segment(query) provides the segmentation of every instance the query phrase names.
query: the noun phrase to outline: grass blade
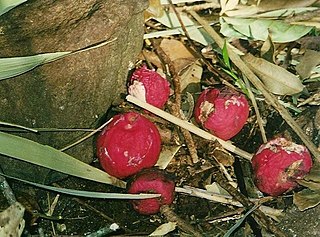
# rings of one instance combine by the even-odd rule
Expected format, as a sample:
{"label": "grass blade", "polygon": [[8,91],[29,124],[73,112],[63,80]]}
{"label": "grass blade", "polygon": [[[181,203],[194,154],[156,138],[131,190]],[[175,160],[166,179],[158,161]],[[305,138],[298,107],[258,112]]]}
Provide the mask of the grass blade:
{"label": "grass blade", "polygon": [[76,159],[69,155],[60,151],[49,146],[43,145],[27,139],[9,134],[0,132],[0,154],[1,154],[31,163],[37,165],[61,172],[70,175],[112,185],[124,188],[127,184],[125,182],[113,177],[109,175],[105,172],[89,165]]}
{"label": "grass blade", "polygon": [[153,198],[161,196],[161,194],[131,194],[113,193],[109,193],[97,192],[78,190],[63,188],[55,187],[41,184],[28,181],[14,177],[1,173],[0,174],[6,177],[7,178],[16,180],[40,188],[56,192],[70,195],[74,196],[78,196],[91,198],[108,199],[127,199],[125,200],[140,199]]}
{"label": "grass blade", "polygon": [[0,80],[1,80],[17,76],[31,70],[40,65],[60,58],[66,56],[66,55],[72,53],[70,52],[54,52],[56,53],[52,53],[40,54],[31,56],[19,57],[4,58],[0,58]]}

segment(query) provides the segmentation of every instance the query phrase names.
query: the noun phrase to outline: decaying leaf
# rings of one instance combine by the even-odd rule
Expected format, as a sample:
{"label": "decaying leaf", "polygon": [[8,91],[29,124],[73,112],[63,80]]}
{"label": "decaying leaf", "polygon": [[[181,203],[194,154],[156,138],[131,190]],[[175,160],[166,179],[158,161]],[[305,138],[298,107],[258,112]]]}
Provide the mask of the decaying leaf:
{"label": "decaying leaf", "polygon": [[313,191],[309,189],[306,189],[294,194],[293,199],[294,204],[297,206],[300,211],[304,211],[305,210],[316,206],[319,205],[320,201],[320,190],[316,191]]}
{"label": "decaying leaf", "polygon": [[307,187],[312,190],[317,191],[315,190],[320,190],[320,182],[309,181],[303,180],[298,180],[297,182],[301,185]]}
{"label": "decaying leaf", "polygon": [[[200,62],[196,61],[197,62],[194,62],[181,73],[180,80],[181,91],[187,90],[188,92],[193,93],[199,92],[201,88],[200,87],[200,81],[202,76],[203,70],[203,69]],[[189,87],[193,86],[192,87],[192,88]]]}
{"label": "decaying leaf", "polygon": [[299,78],[294,75],[283,68],[267,61],[261,58],[257,58],[250,54],[243,56],[242,58],[245,62],[251,69],[254,73],[258,75],[268,90],[273,93],[279,95],[292,95],[298,93],[302,91],[304,87]]}
{"label": "decaying leaf", "polygon": [[182,42],[174,39],[163,39],[161,42],[160,46],[162,50],[163,50],[173,63],[174,66],[177,72],[179,73],[188,66],[192,64],[196,59],[195,58],[189,51]]}
{"label": "decaying leaf", "polygon": [[301,77],[302,79],[306,79],[307,78],[311,75],[312,71],[316,66],[320,64],[320,52],[312,50],[306,50],[306,51],[300,62],[297,66],[296,69],[298,73]]}
{"label": "decaying leaf", "polygon": [[260,52],[261,57],[270,62],[275,62],[275,54],[274,56],[275,51],[275,47],[271,37],[269,33],[267,40],[266,38],[266,40],[263,44],[261,48],[261,54]]}
{"label": "decaying leaf", "polygon": [[235,9],[238,4],[239,4],[239,0],[220,0],[221,10],[220,15],[224,14],[227,10],[228,11]]}
{"label": "decaying leaf", "polygon": [[153,232],[148,236],[164,236],[174,230],[175,230],[175,229],[177,225],[175,222],[167,222],[169,223],[165,223],[161,225]]}
{"label": "decaying leaf", "polygon": [[21,236],[22,233],[24,228],[25,222],[23,218],[24,213],[25,209],[20,203],[16,202],[9,207],[7,209],[0,213],[0,236],[12,236],[17,237]]}
{"label": "decaying leaf", "polygon": [[159,167],[161,169],[165,169],[168,165],[179,150],[181,146],[163,146],[158,160],[155,166]]}
{"label": "decaying leaf", "polygon": [[308,33],[312,28],[311,26],[293,25],[286,23],[283,21],[279,20],[259,19],[220,17],[221,28],[220,32],[227,37],[236,38],[242,38],[247,39],[260,40],[265,41],[270,33],[273,42],[282,43],[287,42],[291,42],[297,40]]}
{"label": "decaying leaf", "polygon": [[320,165],[318,162],[314,164],[310,172],[307,176],[304,177],[304,179],[308,181],[312,181],[320,183]]}
{"label": "decaying leaf", "polygon": [[149,0],[149,5],[147,9],[146,9],[144,13],[144,17],[146,21],[151,18],[154,17],[161,17],[163,14],[163,8],[161,4],[160,0]]}

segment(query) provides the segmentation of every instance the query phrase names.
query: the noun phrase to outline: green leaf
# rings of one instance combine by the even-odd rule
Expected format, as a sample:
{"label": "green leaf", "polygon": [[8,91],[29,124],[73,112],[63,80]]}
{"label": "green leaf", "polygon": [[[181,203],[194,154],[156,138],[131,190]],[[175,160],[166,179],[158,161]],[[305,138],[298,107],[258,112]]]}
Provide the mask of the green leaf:
{"label": "green leaf", "polygon": [[0,16],[4,14],[12,9],[17,6],[27,1],[28,0],[0,0]]}
{"label": "green leaf", "polygon": [[22,57],[0,58],[0,80],[1,80],[17,76],[33,69],[38,66],[61,58],[71,53],[72,52],[57,52],[53,53],[48,53]]}
{"label": "green leaf", "polygon": [[247,39],[260,40],[265,41],[268,37],[269,32],[273,42],[280,43],[290,42],[295,41],[299,39],[303,36],[307,34],[313,27],[309,26],[297,25],[292,25],[280,20],[258,19],[232,18],[230,17],[220,17],[221,29],[220,31],[224,36],[229,37],[242,38]]}
{"label": "green leaf", "polygon": [[226,44],[226,40],[224,43],[224,45],[222,51],[223,60],[228,69],[232,70],[231,69],[231,67],[228,53]]}
{"label": "green leaf", "polygon": [[0,132],[0,154],[1,154],[31,163],[37,165],[61,172],[70,175],[76,176],[82,178],[112,185],[124,188],[127,184],[125,182],[113,177],[109,175],[105,172],[89,165],[76,159],[69,155],[53,148],[49,146],[43,145],[27,139],[9,134]]}
{"label": "green leaf", "polygon": [[155,198],[161,196],[161,194],[142,194],[144,193],[138,194],[131,194],[113,193],[109,193],[97,192],[78,190],[63,188],[55,187],[41,184],[28,181],[14,177],[1,173],[0,174],[8,178],[23,182],[27,184],[35,186],[44,189],[52,191],[70,195],[74,196],[78,196],[91,198],[108,199],[128,199],[126,200],[133,199],[138,199]]}

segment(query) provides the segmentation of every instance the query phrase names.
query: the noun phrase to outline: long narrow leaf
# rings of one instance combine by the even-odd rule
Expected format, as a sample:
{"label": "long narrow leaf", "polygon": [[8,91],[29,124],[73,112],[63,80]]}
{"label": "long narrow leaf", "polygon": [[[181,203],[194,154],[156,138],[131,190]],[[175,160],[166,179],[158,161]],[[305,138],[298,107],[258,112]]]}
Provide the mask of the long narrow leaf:
{"label": "long narrow leaf", "polygon": [[120,187],[125,187],[125,182],[115,178],[100,170],[76,159],[69,155],[60,151],[49,146],[43,145],[27,139],[9,134],[0,132],[0,154],[15,158],[54,170],[67,174],[79,177]]}
{"label": "long narrow leaf", "polygon": [[50,53],[46,53],[29,56],[22,57],[0,58],[0,80],[1,80],[17,76],[24,73],[29,71],[43,64],[51,62],[65,57],[72,54],[76,54],[101,47],[113,42],[118,38],[115,38],[109,41],[105,40],[101,42],[96,43],[84,48],[73,51],[58,52]]}
{"label": "long narrow leaf", "polygon": [[40,54],[31,56],[19,57],[4,58],[0,58],[0,80],[1,80],[17,76],[33,69],[38,66],[47,62],[49,62],[58,59],[71,53],[72,52],[54,52],[56,53],[52,53]]}
{"label": "long narrow leaf", "polygon": [[41,184],[28,181],[14,177],[1,173],[0,174],[8,178],[16,180],[31,185],[44,189],[52,191],[70,195],[74,196],[78,196],[91,198],[108,199],[128,199],[126,200],[133,199],[139,199],[154,198],[159,197],[162,195],[160,194],[142,194],[144,193],[138,194],[131,194],[113,193],[109,193],[97,192],[78,190],[63,188],[55,187]]}
{"label": "long narrow leaf", "polygon": [[17,6],[27,1],[28,0],[0,0],[0,16],[4,14],[12,9]]}

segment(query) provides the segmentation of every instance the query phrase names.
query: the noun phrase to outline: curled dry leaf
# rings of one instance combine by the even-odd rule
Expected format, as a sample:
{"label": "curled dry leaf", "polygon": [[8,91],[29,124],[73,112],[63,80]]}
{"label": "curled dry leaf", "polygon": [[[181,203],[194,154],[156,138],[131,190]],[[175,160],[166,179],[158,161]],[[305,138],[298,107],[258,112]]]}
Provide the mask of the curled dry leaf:
{"label": "curled dry leaf", "polygon": [[148,236],[164,236],[169,233],[173,231],[173,229],[174,231],[177,225],[175,222],[169,222],[165,223],[161,225],[153,232]]}
{"label": "curled dry leaf", "polygon": [[305,210],[316,206],[319,205],[320,201],[320,192],[318,189],[317,191],[313,191],[309,189],[306,189],[294,194],[293,199],[294,204],[297,206],[300,211],[304,211]]}
{"label": "curled dry leaf", "polygon": [[162,50],[163,50],[173,63],[176,70],[179,73],[185,68],[190,65],[196,60],[194,57],[185,46],[183,43],[177,40],[173,39],[163,39],[161,42],[160,46]]}
{"label": "curled dry leaf", "polygon": [[320,64],[320,52],[313,50],[306,50],[306,51],[300,62],[297,66],[296,69],[298,73],[301,77],[302,79],[306,79],[307,78],[311,75],[312,71],[316,66]]}
{"label": "curled dry leaf", "polygon": [[304,87],[299,78],[294,75],[283,68],[267,61],[261,58],[257,58],[250,54],[248,54],[242,57],[244,61],[250,68],[254,73],[258,75],[268,90],[273,93],[279,95],[292,95],[298,93],[302,91]]}

